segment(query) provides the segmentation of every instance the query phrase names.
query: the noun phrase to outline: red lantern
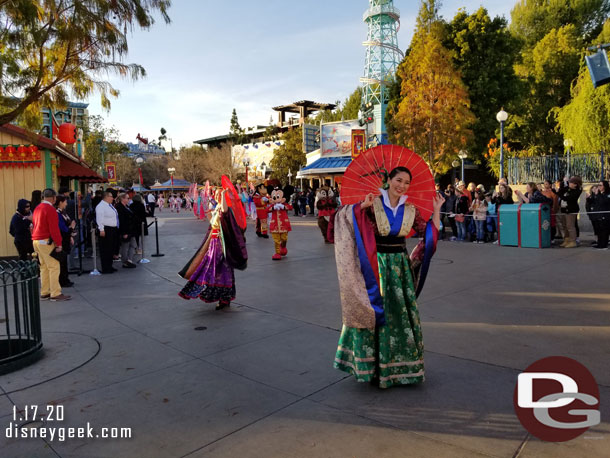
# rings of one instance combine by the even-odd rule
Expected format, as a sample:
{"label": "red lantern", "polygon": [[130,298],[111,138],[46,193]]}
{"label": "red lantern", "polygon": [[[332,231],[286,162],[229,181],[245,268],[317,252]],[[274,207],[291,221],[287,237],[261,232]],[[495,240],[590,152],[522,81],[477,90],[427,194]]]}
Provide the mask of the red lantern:
{"label": "red lantern", "polygon": [[20,163],[17,163],[17,166],[20,167],[24,165],[24,163],[27,159],[28,147],[27,149],[24,145],[20,145],[17,149],[17,154],[18,152],[17,158]]}
{"label": "red lantern", "polygon": [[31,167],[37,166],[40,167],[40,152],[37,147],[36,145],[30,145],[28,148],[29,152],[29,156],[31,163]]}
{"label": "red lantern", "polygon": [[5,153],[7,157],[8,160],[14,160],[16,151],[15,147],[12,145],[7,145],[5,149]]}
{"label": "red lantern", "polygon": [[74,144],[77,139],[77,128],[74,124],[68,123],[64,123],[59,126],[59,135],[58,137],[60,141],[66,144]]}

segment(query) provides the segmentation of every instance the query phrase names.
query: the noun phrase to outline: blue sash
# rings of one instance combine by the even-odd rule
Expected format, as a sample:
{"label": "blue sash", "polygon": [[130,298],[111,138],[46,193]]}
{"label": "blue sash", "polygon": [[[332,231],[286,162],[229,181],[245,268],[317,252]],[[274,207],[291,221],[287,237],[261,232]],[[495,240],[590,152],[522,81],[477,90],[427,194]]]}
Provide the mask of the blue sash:
{"label": "blue sash", "polygon": [[352,208],[355,238],[357,247],[361,270],[371,305],[375,312],[376,326],[382,326],[386,324],[384,311],[383,300],[380,292],[380,288],[366,251],[357,221],[356,214]]}

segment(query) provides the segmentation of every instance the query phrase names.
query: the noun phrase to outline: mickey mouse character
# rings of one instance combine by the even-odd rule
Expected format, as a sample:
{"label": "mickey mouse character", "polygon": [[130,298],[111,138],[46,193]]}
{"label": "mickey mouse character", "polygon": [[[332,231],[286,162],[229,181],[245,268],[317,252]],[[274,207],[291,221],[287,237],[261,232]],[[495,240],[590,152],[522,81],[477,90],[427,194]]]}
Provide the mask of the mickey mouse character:
{"label": "mickey mouse character", "polygon": [[338,205],[332,189],[326,186],[325,186],[318,189],[316,197],[316,206],[318,210],[318,224],[325,242],[326,243],[333,243],[329,239],[327,234],[329,222],[331,217],[336,211]]}
{"label": "mickey mouse character", "polygon": [[270,203],[267,208],[268,212],[271,214],[270,227],[275,246],[275,253],[272,257],[273,260],[281,260],[283,256],[287,256],[287,248],[286,248],[288,232],[291,231],[291,227],[287,212],[288,210],[292,210],[292,206],[286,202],[283,191],[276,187],[272,192],[270,198]]}

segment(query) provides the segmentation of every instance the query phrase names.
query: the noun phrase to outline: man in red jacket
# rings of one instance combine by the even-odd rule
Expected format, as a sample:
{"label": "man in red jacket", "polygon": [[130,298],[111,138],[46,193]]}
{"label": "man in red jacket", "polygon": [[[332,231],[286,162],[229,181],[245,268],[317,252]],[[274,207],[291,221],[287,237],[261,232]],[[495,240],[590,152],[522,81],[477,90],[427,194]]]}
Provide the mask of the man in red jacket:
{"label": "man in red jacket", "polygon": [[41,299],[50,299],[52,301],[65,301],[70,299],[70,296],[63,295],[59,281],[60,267],[59,261],[51,256],[52,252],[61,253],[62,249],[62,240],[61,233],[59,229],[58,214],[54,206],[56,196],[56,192],[52,189],[45,189],[42,194],[43,200],[36,208],[33,214],[33,224],[32,237],[34,249],[38,256],[40,264],[41,286]]}

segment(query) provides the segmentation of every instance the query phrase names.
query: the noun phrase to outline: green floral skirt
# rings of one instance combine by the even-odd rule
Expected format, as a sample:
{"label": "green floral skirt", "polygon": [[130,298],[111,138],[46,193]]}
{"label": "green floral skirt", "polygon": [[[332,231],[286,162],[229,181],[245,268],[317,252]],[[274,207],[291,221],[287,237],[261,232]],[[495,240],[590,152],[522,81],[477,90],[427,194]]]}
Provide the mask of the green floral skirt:
{"label": "green floral skirt", "polygon": [[[423,341],[412,273],[407,253],[377,253],[379,267],[380,283],[387,325],[378,327],[378,344],[374,330],[343,327],[335,357],[334,368],[353,374],[359,382],[363,382],[378,379],[380,388],[386,388],[393,385],[416,384],[424,381]],[[378,357],[378,369],[376,361]]]}

